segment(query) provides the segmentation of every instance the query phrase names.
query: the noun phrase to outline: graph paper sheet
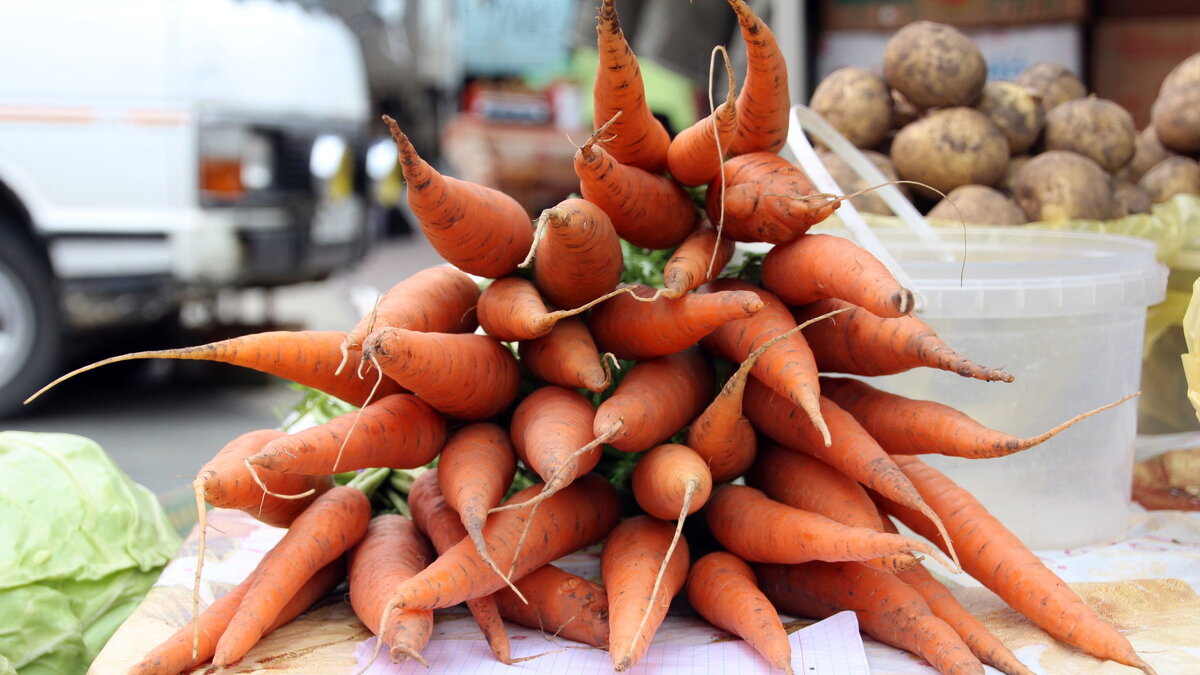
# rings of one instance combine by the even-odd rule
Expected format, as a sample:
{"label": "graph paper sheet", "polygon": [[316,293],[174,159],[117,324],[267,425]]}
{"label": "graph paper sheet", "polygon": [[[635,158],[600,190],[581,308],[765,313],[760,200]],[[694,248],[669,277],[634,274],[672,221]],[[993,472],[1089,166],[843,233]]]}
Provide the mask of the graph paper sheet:
{"label": "graph paper sheet", "polygon": [[[423,654],[430,664],[429,670],[415,662],[388,663],[386,649],[365,673],[369,675],[399,675],[433,673],[444,675],[532,675],[536,674],[611,675],[613,666],[608,652],[570,641],[549,639],[537,632],[509,625],[511,654],[514,659],[532,656],[537,658],[512,665],[501,664],[495,658],[469,616],[438,623],[433,638]],[[692,617],[669,616],[642,660],[627,672],[633,675],[649,675],[659,673],[688,673],[700,675],[778,675],[781,671],[774,669],[744,641],[729,636]],[[792,647],[792,666],[796,675],[870,675],[867,660],[855,615],[849,611],[834,616],[796,631],[789,636]],[[360,667],[368,663],[376,644],[376,638],[358,644],[356,652]]]}

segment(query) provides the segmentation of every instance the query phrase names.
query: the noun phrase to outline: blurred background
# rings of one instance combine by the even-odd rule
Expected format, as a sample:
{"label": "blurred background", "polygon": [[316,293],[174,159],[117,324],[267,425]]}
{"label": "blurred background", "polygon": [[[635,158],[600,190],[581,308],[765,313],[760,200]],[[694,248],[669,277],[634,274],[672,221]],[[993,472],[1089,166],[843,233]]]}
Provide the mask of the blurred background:
{"label": "blurred background", "polygon": [[[534,215],[578,189],[571,165],[574,145],[588,134],[596,0],[0,0],[0,411],[2,428],[83,434],[99,441],[133,478],[160,494],[179,487],[229,439],[247,430],[277,425],[301,396],[284,382],[229,367],[176,361],[141,361],[111,366],[67,382],[30,407],[21,402],[39,387],[75,366],[123,352],[197,344],[252,331],[279,329],[348,330],[382,291],[413,272],[440,262],[406,213],[393,147],[379,116],[395,117],[424,157],[447,174],[503,189]],[[1122,104],[1143,127],[1161,79],[1174,64],[1200,49],[1200,14],[1194,0],[752,0],[750,4],[771,25],[788,56],[793,100],[807,102],[815,82],[842,65],[858,65],[878,71],[885,42],[902,25],[922,18],[959,26],[981,46],[994,79],[1009,79],[1036,61],[1060,62],[1081,76],[1091,92]],[[707,114],[712,47],[726,44],[739,75],[744,63],[732,13],[721,0],[617,0],[622,26],[642,66],[650,105],[673,131]],[[720,64],[712,95],[723,96]]]}

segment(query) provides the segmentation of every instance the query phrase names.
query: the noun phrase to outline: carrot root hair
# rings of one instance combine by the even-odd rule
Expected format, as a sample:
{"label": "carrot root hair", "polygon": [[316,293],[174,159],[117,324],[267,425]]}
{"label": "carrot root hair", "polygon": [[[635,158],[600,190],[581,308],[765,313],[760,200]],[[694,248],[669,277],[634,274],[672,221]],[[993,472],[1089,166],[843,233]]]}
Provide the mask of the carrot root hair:
{"label": "carrot root hair", "polygon": [[[735,105],[736,98],[735,94],[736,82],[731,60],[726,49],[721,45],[716,45],[710,55],[710,67],[708,92],[710,115],[715,115],[715,107],[712,87],[714,78],[716,56],[719,50],[724,59],[729,79],[726,104],[731,107]],[[715,230],[716,234],[716,240],[710,259],[706,275],[709,279],[713,276],[715,264],[718,257],[724,222],[726,187],[725,173],[723,169],[718,171],[719,187],[719,215]],[[717,125],[714,120],[713,129],[713,135],[719,159],[723,163],[726,149],[722,147]]]}
{"label": "carrot root hair", "polygon": [[1014,445],[1013,452],[1023,450],[1037,445],[1045,441],[1081,421],[1102,412],[1106,411],[1141,395],[1141,390],[1126,395],[1114,401],[1089,411],[1080,414],[1036,436],[1020,440]]}
{"label": "carrot root hair", "polygon": [[302,493],[290,495],[273,492],[269,489],[258,474],[257,470],[252,462],[253,457],[247,457],[243,461],[252,479],[258,487],[264,491],[265,495],[287,500],[297,500],[305,498],[316,492],[315,488],[310,489]]}
{"label": "carrot root hair", "polygon": [[205,556],[206,544],[207,512],[204,495],[205,489],[204,481],[198,476],[193,482],[193,487],[197,506],[198,524],[198,553],[192,594],[193,624],[192,659],[197,661],[199,657],[199,634],[200,630],[199,613],[199,600],[202,570]]}

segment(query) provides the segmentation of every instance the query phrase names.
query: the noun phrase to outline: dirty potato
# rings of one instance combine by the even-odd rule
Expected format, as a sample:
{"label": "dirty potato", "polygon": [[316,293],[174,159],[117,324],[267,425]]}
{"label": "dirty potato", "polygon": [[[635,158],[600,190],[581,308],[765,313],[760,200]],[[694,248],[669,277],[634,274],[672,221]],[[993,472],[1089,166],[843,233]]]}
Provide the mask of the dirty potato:
{"label": "dirty potato", "polygon": [[1073,152],[1056,150],[1042,153],[1030,159],[1019,171],[1014,186],[1014,198],[1031,221],[1057,222],[1078,219],[1107,220],[1116,216],[1116,210],[1110,175],[1093,160]]}
{"label": "dirty potato", "polygon": [[843,67],[832,72],[817,85],[810,102],[810,107],[827,121],[853,144],[860,148],[874,148],[883,141],[891,126],[892,100],[888,87],[880,77],[863,68],[855,67]]}
{"label": "dirty potato", "polygon": [[1045,122],[1045,112],[1042,108],[1038,99],[1030,90],[1014,82],[1006,81],[990,81],[985,84],[982,96],[976,107],[990,118],[1007,138],[1011,155],[1018,155],[1025,152],[1038,140]]}
{"label": "dirty potato", "polygon": [[982,225],[1018,225],[1027,222],[1025,214],[1016,202],[993,187],[981,185],[965,185],[952,190],[946,198],[936,204],[927,214],[927,218]]}
{"label": "dirty potato", "polygon": [[1067,150],[1086,156],[1100,164],[1106,171],[1113,172],[1123,166],[1132,158],[1137,134],[1132,117],[1127,110],[1111,100],[1092,97],[1067,101],[1057,106],[1047,114],[1044,135],[1044,146],[1046,150]]}
{"label": "dirty potato", "polygon": [[918,108],[973,105],[981,95],[987,76],[986,62],[978,46],[962,32],[952,26],[928,21],[917,21],[908,24],[896,32],[886,43],[883,59],[883,75],[887,83]]}
{"label": "dirty potato", "polygon": [[954,107],[934,111],[898,131],[891,145],[891,158],[899,176],[904,179],[924,183],[944,193],[962,185],[972,184],[995,185],[1002,177],[1009,158],[1008,146],[1004,136],[988,117],[974,108],[964,107]]}

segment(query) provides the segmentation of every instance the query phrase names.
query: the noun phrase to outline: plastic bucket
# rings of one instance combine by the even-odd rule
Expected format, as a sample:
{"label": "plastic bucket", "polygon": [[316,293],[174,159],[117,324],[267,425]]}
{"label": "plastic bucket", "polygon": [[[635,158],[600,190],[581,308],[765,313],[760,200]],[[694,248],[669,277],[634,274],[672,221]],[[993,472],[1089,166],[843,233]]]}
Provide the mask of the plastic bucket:
{"label": "plastic bucket", "polygon": [[[946,402],[992,428],[1023,437],[1038,435],[1072,417],[1139,390],[1147,307],[1164,299],[1168,269],[1156,261],[1154,244],[1140,239],[1085,233],[973,227],[939,232],[940,243],[932,247],[908,229],[875,230],[881,242],[906,272],[926,302],[920,315],[949,345],[980,364],[1003,368],[1015,377],[1014,383],[988,383],[929,368],[871,380],[875,386],[911,397]],[[1032,549],[1070,548],[1122,537],[1128,525],[1137,406],[1132,401],[1091,417],[1040,445],[1008,457],[982,460],[963,460],[928,454],[922,457],[968,490]]]}

